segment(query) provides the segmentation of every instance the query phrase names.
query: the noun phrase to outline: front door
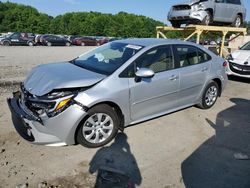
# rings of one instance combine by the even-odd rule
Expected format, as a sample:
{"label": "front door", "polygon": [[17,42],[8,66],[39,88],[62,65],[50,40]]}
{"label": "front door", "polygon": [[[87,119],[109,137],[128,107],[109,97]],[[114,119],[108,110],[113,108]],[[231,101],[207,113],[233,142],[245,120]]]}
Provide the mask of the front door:
{"label": "front door", "polygon": [[215,0],[215,4],[214,17],[214,21],[225,22],[229,21],[228,20],[228,15],[226,16],[228,8],[227,6],[228,4],[227,5],[226,0]]}
{"label": "front door", "polygon": [[130,96],[131,118],[133,121],[142,120],[146,117],[162,113],[177,107],[178,106],[177,99],[178,92],[179,86],[179,70],[175,69],[175,65],[172,48],[171,46],[162,46],[150,50],[140,57],[134,62],[135,71],[141,68],[148,68],[154,71],[155,73],[154,77],[150,78],[143,78],[139,81],[134,78],[129,78]]}

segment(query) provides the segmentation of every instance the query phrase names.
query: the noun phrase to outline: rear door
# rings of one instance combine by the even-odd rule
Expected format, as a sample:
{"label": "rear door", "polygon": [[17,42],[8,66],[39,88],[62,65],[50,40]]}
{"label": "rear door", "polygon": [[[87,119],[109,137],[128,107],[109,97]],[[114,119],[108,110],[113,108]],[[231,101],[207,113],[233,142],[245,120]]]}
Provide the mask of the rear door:
{"label": "rear door", "polygon": [[[139,81],[136,81],[135,77],[129,78],[130,96],[130,103],[131,119],[134,121],[145,118],[145,117],[165,112],[174,108],[178,107],[178,100],[177,100],[179,85],[179,71],[176,69],[173,55],[173,51],[171,46],[162,46],[150,50],[137,59],[132,65],[132,69],[135,71],[141,68],[148,68],[154,71],[155,73],[154,77],[150,78],[144,78]],[[131,73],[128,74],[131,75]]]}
{"label": "rear door", "polygon": [[211,67],[211,57],[206,53],[200,49],[194,46],[188,45],[176,45],[175,48],[175,52],[177,56],[176,58],[179,63],[180,80],[179,103],[181,107],[186,106],[192,105],[197,102],[198,99],[203,89],[207,79],[208,78]]}

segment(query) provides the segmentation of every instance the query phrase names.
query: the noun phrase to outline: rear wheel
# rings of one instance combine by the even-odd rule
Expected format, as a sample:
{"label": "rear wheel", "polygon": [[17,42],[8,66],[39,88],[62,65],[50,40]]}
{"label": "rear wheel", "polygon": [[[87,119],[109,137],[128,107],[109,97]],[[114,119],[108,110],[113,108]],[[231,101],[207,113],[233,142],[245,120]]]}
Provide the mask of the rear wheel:
{"label": "rear wheel", "polygon": [[119,119],[119,118],[117,114],[113,108],[108,105],[104,104],[100,105],[98,105],[94,107],[88,111],[88,115],[84,120],[80,126],[77,133],[76,138],[77,142],[82,145],[89,148],[93,148],[100,147],[107,144],[108,143],[115,137],[118,131]]}
{"label": "rear wheel", "polygon": [[216,102],[219,95],[219,88],[217,83],[213,81],[209,83],[205,89],[203,94],[202,97],[201,102],[198,106],[203,109],[208,109],[212,107]]}
{"label": "rear wheel", "polygon": [[233,24],[231,25],[234,27],[239,28],[242,24],[242,17],[239,15],[237,15]]}
{"label": "rear wheel", "polygon": [[52,46],[52,43],[51,42],[47,42],[47,46],[50,46],[48,47]]}
{"label": "rear wheel", "polygon": [[81,46],[85,46],[85,43],[83,42],[82,41]]}
{"label": "rear wheel", "polygon": [[172,26],[176,28],[180,28],[181,24],[179,21],[171,21]]}

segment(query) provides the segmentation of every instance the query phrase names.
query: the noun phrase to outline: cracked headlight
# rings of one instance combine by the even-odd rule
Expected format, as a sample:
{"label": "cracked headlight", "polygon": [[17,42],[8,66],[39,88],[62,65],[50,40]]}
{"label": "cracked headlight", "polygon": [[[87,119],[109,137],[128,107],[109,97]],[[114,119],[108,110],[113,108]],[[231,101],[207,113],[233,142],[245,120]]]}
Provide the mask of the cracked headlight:
{"label": "cracked headlight", "polygon": [[53,109],[46,112],[48,116],[49,117],[53,117],[57,115],[67,109],[70,105],[74,104],[74,100],[72,99],[76,96],[74,95],[70,95],[72,96],[65,97],[61,99],[57,99],[56,102],[56,103]]}

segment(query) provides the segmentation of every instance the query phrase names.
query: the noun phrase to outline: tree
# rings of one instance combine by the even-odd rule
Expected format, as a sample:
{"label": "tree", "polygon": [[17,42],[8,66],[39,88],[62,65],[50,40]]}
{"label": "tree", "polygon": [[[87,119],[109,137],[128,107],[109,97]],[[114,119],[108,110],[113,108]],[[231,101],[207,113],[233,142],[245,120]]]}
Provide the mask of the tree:
{"label": "tree", "polygon": [[159,25],[163,25],[163,23],[152,19],[145,16],[139,15],[129,14],[125,12],[121,12],[115,15],[109,14],[105,14],[97,12],[76,12],[68,13],[61,15],[57,16],[54,18],[46,14],[40,13],[33,7],[14,3],[7,2],[5,3],[0,3],[0,32],[29,32],[42,34],[47,33],[59,34],[76,35],[99,36],[129,37],[154,37],[156,34],[155,27]]}

